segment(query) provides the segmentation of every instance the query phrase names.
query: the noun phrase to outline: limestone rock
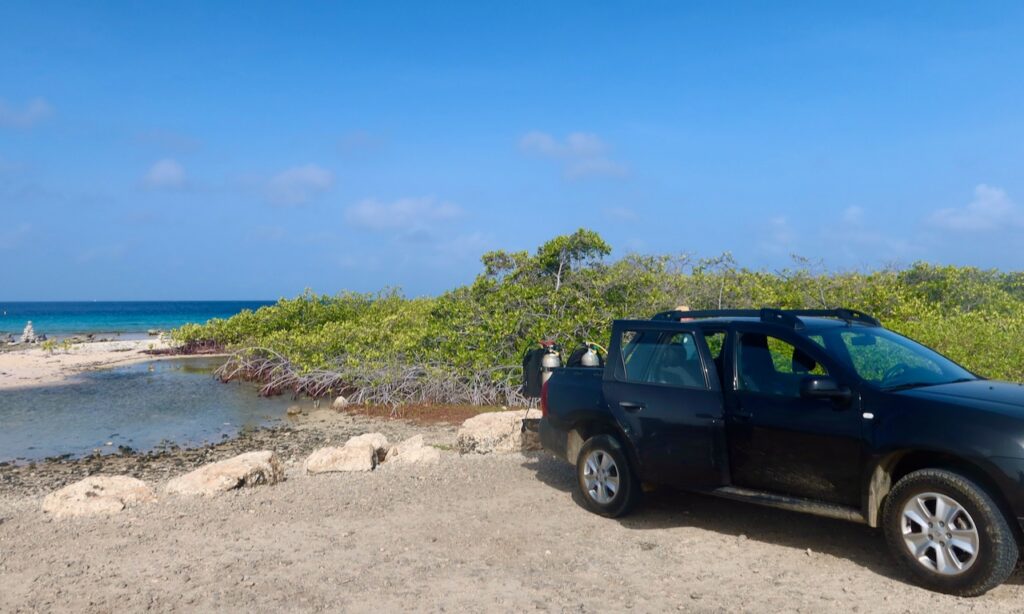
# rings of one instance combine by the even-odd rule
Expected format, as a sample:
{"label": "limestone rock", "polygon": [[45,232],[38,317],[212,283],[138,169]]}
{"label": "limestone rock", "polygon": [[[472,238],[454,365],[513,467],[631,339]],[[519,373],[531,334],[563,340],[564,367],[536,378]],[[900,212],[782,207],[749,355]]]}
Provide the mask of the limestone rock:
{"label": "limestone rock", "polygon": [[289,416],[294,416],[302,414],[302,410],[301,406],[297,405],[292,405],[287,408],[286,413]]}
{"label": "limestone rock", "polygon": [[370,471],[376,467],[377,461],[377,451],[373,444],[363,441],[364,442],[349,443],[342,447],[327,447],[316,450],[308,457],[305,463],[306,473]]}
{"label": "limestone rock", "polygon": [[344,409],[349,405],[349,400],[345,397],[340,395],[336,397],[332,403],[331,408],[337,411]]}
{"label": "limestone rock", "polygon": [[425,445],[424,440],[422,435],[415,435],[392,447],[388,453],[386,459],[389,464],[435,464],[440,461],[441,451],[434,447]]}
{"label": "limestone rock", "polygon": [[203,466],[191,472],[170,481],[166,487],[167,492],[184,495],[203,495],[208,496],[239,488],[278,483],[284,478],[284,470],[276,454],[271,451],[256,451],[242,454],[228,459]]}
{"label": "limestone rock", "polygon": [[116,513],[128,506],[152,501],[156,499],[153,490],[142,481],[128,476],[92,476],[62,488],[46,496],[43,501],[42,508],[43,512],[50,514],[57,518],[73,517]]}
{"label": "limestone rock", "polygon": [[522,422],[524,417],[533,418],[541,418],[541,412],[536,409],[532,409],[527,413],[521,410],[482,413],[465,421],[457,433],[456,446],[460,453],[486,453],[523,451],[540,449],[540,443],[536,433],[522,431]]}
{"label": "limestone rock", "polygon": [[375,450],[377,463],[383,462],[388,451],[389,444],[386,436],[380,433],[367,433],[352,437],[346,442],[345,446],[367,443],[373,446]]}

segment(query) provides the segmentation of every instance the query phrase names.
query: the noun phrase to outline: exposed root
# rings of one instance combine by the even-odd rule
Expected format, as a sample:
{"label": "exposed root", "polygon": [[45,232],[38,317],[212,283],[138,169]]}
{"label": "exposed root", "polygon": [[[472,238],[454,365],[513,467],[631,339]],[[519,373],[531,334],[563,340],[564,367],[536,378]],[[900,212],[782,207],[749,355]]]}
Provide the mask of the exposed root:
{"label": "exposed root", "polygon": [[343,394],[352,404],[390,406],[394,415],[398,407],[410,404],[447,404],[527,406],[529,402],[522,395],[512,376],[517,374],[519,366],[503,366],[467,374],[456,373],[452,368],[434,364],[420,365],[395,364],[351,366],[338,361],[335,368],[301,372],[288,359],[279,353],[267,348],[252,348],[234,353],[214,374],[222,381],[242,380],[262,383],[259,394],[269,396],[290,392],[295,396],[305,395],[314,398],[332,397]]}

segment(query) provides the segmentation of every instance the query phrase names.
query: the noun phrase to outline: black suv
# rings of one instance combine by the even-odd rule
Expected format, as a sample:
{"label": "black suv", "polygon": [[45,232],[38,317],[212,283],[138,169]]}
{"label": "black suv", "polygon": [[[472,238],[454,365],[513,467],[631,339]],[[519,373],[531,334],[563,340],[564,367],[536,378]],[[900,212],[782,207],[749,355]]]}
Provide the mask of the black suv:
{"label": "black suv", "polygon": [[985,380],[932,350],[880,326],[876,319],[854,310],[789,310],[763,309],[660,313],[651,320],[615,322],[603,368],[555,368],[540,392],[543,417],[537,426],[544,446],[575,465],[583,499],[593,512],[612,517],[626,513],[641,496],[641,483],[669,485],[730,498],[855,521],[882,528],[896,558],[927,588],[965,596],[981,594],[1004,581],[1015,568],[1024,518],[1024,388],[1018,384]]}

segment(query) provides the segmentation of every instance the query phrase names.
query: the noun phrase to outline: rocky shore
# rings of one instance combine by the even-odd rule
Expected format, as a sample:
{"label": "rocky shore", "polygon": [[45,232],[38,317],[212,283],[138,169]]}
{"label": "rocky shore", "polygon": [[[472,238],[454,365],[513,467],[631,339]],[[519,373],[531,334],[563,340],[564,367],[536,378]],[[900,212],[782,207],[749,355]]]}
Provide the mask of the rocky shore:
{"label": "rocky shore", "polygon": [[242,431],[237,437],[217,443],[195,448],[170,447],[146,453],[123,452],[104,455],[92,455],[81,458],[52,458],[28,464],[0,463],[0,497],[40,496],[86,477],[98,475],[126,475],[150,482],[160,482],[203,465],[254,450],[272,450],[289,466],[297,466],[313,451],[324,446],[342,444],[350,437],[371,431],[383,432],[390,440],[399,441],[417,434],[423,434],[427,442],[444,447],[454,446],[458,424],[442,423],[427,424],[398,419],[390,420],[348,412],[320,410],[296,416],[283,425]]}

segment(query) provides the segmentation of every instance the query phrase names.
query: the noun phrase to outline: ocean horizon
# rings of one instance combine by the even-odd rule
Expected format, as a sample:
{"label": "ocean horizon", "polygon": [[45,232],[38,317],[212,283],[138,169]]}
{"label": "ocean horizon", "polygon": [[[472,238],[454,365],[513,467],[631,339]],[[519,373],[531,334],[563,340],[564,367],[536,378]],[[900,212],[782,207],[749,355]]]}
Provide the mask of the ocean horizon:
{"label": "ocean horizon", "polygon": [[273,305],[276,301],[249,300],[245,301],[72,301],[0,302],[0,334],[20,334],[30,320],[36,333],[51,336],[66,336],[78,334],[143,334],[151,330],[168,330],[189,323],[202,323],[213,318],[226,318],[247,309],[254,310],[267,305]]}

